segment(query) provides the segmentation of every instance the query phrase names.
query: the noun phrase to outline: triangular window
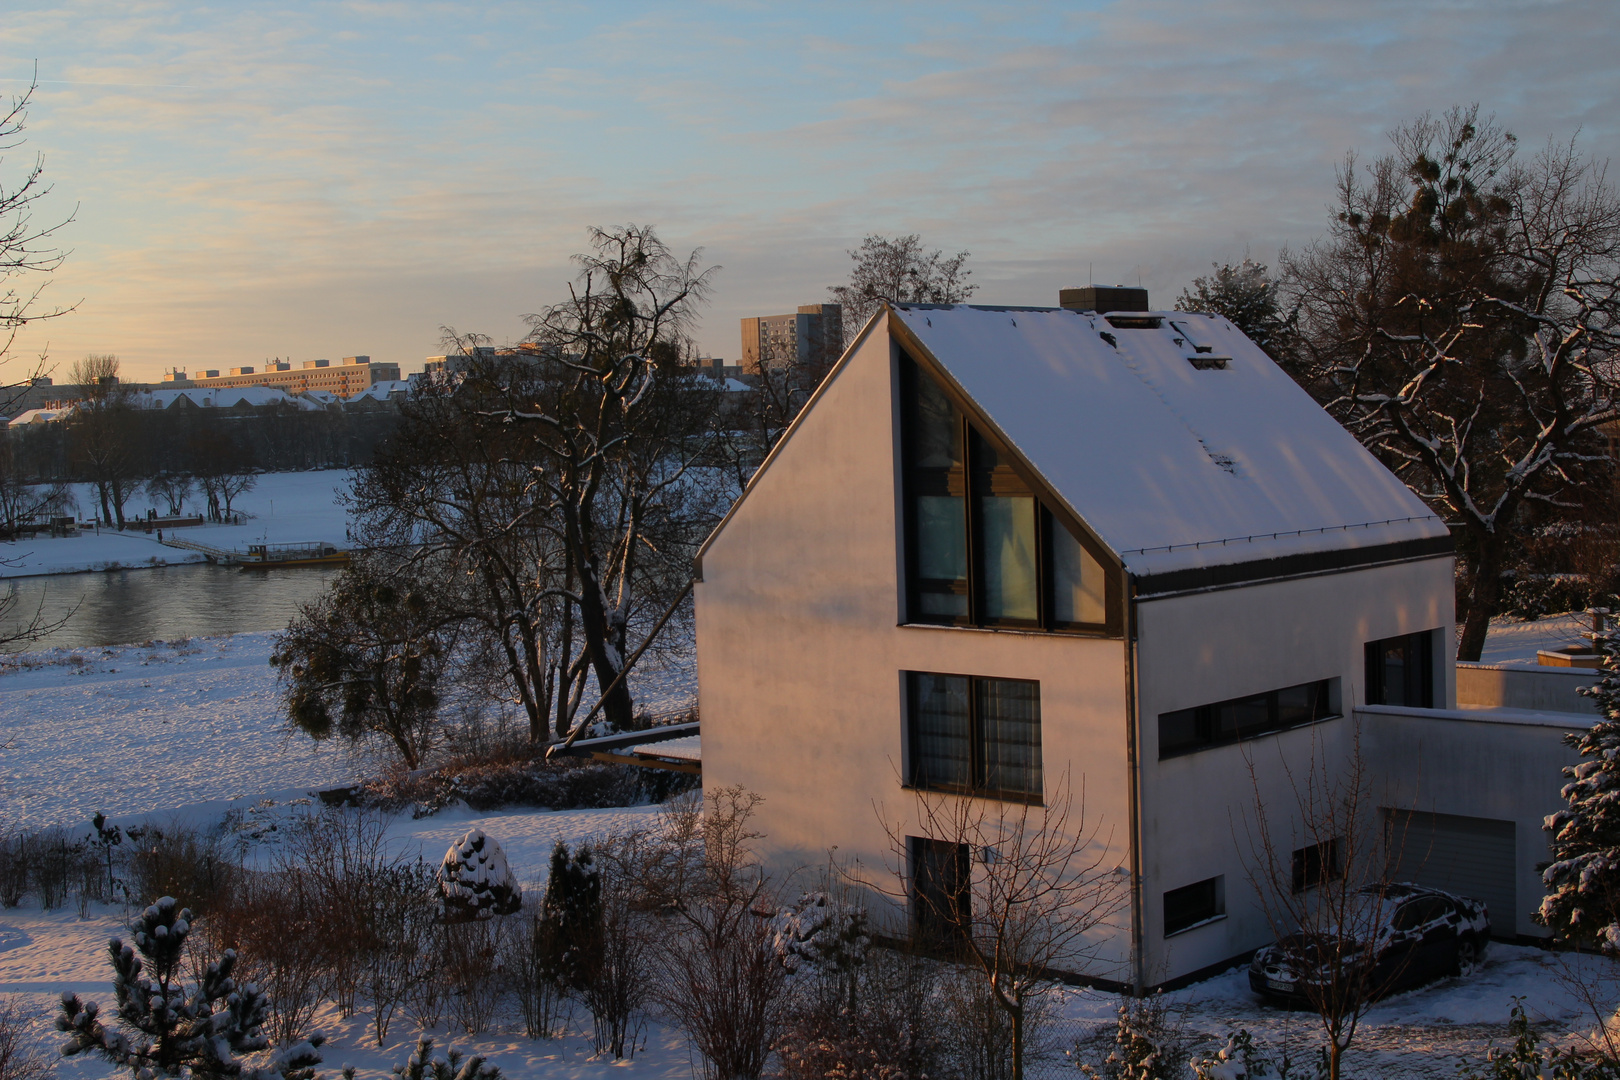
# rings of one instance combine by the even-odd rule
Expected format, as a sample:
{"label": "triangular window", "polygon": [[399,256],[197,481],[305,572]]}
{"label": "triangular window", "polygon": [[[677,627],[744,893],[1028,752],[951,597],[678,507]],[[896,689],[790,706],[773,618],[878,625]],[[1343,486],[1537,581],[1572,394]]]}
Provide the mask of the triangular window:
{"label": "triangular window", "polygon": [[1054,507],[1056,500],[1042,498],[1035,482],[1015,456],[988,431],[968,417],[955,399],[915,361],[902,355],[902,431],[908,579],[907,608],[909,622],[1115,634],[1119,623],[1118,578],[1096,544]]}

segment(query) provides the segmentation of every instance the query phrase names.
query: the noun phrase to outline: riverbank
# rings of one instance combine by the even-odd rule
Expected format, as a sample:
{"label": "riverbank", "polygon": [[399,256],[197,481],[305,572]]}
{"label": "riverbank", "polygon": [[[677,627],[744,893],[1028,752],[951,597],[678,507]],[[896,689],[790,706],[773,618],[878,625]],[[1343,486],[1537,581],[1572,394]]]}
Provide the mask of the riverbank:
{"label": "riverbank", "polygon": [[[192,540],[215,548],[244,551],[253,543],[293,543],[321,541],[345,548],[348,523],[337,493],[347,485],[350,474],[344,469],[309,472],[262,474],[253,488],[238,498],[232,508],[247,516],[244,525],[207,525],[167,531],[168,538]],[[0,578],[86,573],[181,565],[206,561],[202,553],[161,545],[154,534],[103,528],[74,537],[42,538],[15,542],[0,542]],[[71,485],[79,516],[86,517],[99,512],[93,486]],[[144,515],[149,501],[142,497],[128,505],[125,517]],[[186,506],[186,512],[195,512],[200,504]]]}

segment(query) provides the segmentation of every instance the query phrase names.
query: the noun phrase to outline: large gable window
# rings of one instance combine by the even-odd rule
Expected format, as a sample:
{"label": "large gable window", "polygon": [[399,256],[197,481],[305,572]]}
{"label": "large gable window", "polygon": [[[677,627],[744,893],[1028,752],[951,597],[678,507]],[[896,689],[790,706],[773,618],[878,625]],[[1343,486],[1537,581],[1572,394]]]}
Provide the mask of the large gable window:
{"label": "large gable window", "polygon": [[1117,586],[1092,544],[1083,541],[1041,499],[1010,453],[966,416],[945,390],[913,361],[903,357],[903,445],[908,577],[907,618],[910,622],[1090,632],[1116,632]]}

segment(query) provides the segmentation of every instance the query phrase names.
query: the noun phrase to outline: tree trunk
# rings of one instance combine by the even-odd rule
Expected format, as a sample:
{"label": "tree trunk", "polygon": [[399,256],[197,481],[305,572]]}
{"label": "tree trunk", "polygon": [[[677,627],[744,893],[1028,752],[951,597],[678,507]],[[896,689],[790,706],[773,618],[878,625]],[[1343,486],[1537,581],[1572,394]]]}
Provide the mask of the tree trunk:
{"label": "tree trunk", "polygon": [[1021,1004],[1008,1009],[1010,1020],[1013,1062],[1012,1060],[1012,1080],[1024,1080],[1024,1010]]}
{"label": "tree trunk", "polygon": [[122,484],[118,479],[114,478],[111,483],[113,508],[116,516],[117,528],[121,531],[125,528],[124,505],[126,497],[122,489]]}
{"label": "tree trunk", "polygon": [[1329,1045],[1329,1067],[1328,1080],[1340,1080],[1341,1072],[1341,1062],[1344,1049],[1338,1042],[1332,1041]]}
{"label": "tree trunk", "polygon": [[1489,620],[1495,612],[1501,593],[1501,548],[1503,540],[1501,534],[1481,532],[1472,537],[1476,545],[1468,560],[1468,607],[1457,648],[1456,661],[1477,662],[1480,658],[1489,628]]}

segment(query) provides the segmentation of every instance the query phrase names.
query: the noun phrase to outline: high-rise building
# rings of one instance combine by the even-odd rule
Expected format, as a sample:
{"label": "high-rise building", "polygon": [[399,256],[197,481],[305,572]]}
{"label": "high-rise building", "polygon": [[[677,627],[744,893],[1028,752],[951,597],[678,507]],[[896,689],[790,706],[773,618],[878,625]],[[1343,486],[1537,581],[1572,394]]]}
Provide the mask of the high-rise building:
{"label": "high-rise building", "polygon": [[742,370],[746,373],[758,373],[762,366],[768,369],[797,364],[817,363],[830,367],[843,352],[842,312],[839,304],[813,304],[799,307],[797,313],[741,319]]}
{"label": "high-rise building", "polygon": [[218,369],[201,370],[189,376],[182,370],[172,370],[164,375],[163,388],[269,386],[295,393],[317,390],[331,392],[340,397],[352,396],[379,382],[397,381],[401,378],[399,364],[390,362],[372,362],[369,356],[344,357],[339,365],[324,359],[304,361],[298,368],[288,361],[269,362],[258,369],[252,366],[235,367],[222,375]]}

